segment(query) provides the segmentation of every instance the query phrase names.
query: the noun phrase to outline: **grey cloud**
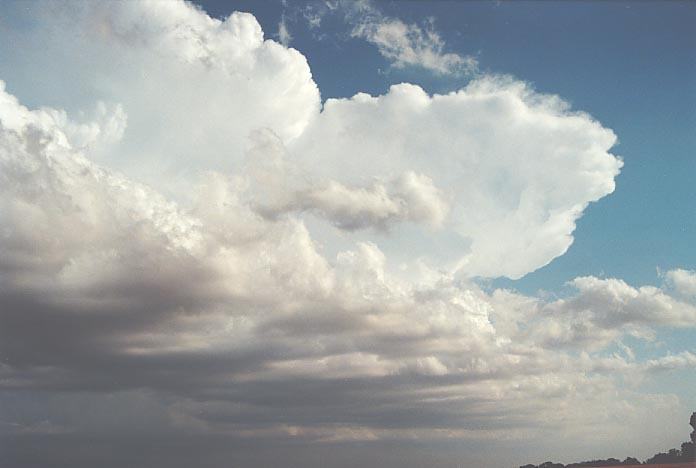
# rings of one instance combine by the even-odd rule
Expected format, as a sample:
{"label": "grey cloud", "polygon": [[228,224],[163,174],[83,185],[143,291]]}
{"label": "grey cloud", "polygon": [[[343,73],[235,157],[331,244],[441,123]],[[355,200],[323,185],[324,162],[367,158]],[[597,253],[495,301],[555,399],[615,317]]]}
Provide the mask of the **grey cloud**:
{"label": "grey cloud", "polygon": [[418,223],[423,222],[434,227],[442,224],[449,209],[448,205],[440,191],[432,185],[432,179],[409,171],[386,184],[377,183],[365,188],[352,188],[335,181],[330,181],[321,187],[297,191],[290,195],[285,205],[276,207],[260,207],[260,212],[267,216],[278,216],[281,212],[300,211],[309,211],[327,219],[340,228],[351,231],[370,227],[381,230],[387,230],[394,224],[405,221]]}
{"label": "grey cloud", "polygon": [[544,322],[532,330],[538,337],[545,336],[544,340],[550,345],[555,346],[566,344],[581,347],[602,347],[626,333],[641,337],[651,337],[654,329],[660,327],[696,327],[696,305],[681,298],[672,296],[665,290],[650,286],[635,288],[618,279],[601,279],[593,277],[582,277],[574,280],[571,284],[577,288],[578,294],[567,299],[562,299],[545,305],[541,311]]}

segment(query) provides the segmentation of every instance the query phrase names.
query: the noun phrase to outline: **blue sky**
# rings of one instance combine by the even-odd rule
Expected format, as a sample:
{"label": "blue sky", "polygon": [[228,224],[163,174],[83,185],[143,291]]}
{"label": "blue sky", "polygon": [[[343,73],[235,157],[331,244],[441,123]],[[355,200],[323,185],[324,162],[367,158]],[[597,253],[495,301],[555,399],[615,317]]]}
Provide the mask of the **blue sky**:
{"label": "blue sky", "polygon": [[688,439],[687,417],[696,407],[696,154],[696,4],[689,2],[200,1],[10,2],[0,5],[0,466],[126,466],[332,466],[481,466],[496,468],[543,462],[634,456],[644,459]]}

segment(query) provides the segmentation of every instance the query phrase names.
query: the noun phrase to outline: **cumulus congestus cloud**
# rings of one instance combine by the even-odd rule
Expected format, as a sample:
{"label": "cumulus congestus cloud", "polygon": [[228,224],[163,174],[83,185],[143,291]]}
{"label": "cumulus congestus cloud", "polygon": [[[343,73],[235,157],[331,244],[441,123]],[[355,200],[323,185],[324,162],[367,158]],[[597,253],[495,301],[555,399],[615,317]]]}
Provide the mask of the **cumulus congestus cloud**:
{"label": "cumulus congestus cloud", "polygon": [[[24,106],[3,87],[0,95],[0,389],[15,404],[0,409],[3,432],[129,432],[136,425],[141,432],[221,434],[246,438],[295,438],[312,441],[439,438],[536,437],[563,428],[599,438],[658,406],[668,414],[678,403],[669,395],[648,395],[617,385],[617,377],[639,379],[662,369],[695,365],[690,353],[639,362],[630,352],[599,355],[628,335],[648,340],[655,328],[696,326],[692,271],[675,270],[666,274],[666,286],[635,288],[618,279],[578,278],[570,298],[547,300],[504,290],[484,291],[472,277],[521,277],[564,253],[586,205],[612,192],[622,161],[609,152],[617,137],[588,115],[572,111],[560,98],[540,94],[512,78],[486,76],[449,95],[430,95],[416,85],[396,84],[386,95],[327,100],[322,109],[306,60],[299,52],[266,39],[253,15],[236,13],[220,21],[186,3],[123,2],[98,5],[71,4],[38,19],[44,33],[58,41],[46,50],[28,42],[35,70],[52,67],[54,47],[71,51],[58,73],[41,75],[78,102],[94,92],[103,102],[90,114]],[[29,403],[16,395],[57,391]],[[91,59],[76,82],[68,71]],[[77,400],[91,406],[110,410],[77,411]],[[114,423],[113,411],[129,415]],[[437,242],[445,257],[430,251]]]}

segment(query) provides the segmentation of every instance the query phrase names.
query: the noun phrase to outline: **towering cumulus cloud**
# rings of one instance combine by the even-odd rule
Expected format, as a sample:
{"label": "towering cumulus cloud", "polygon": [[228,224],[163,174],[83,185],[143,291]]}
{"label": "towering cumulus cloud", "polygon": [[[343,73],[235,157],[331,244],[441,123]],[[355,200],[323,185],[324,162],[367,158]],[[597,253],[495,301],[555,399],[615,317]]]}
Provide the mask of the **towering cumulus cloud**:
{"label": "towering cumulus cloud", "polygon": [[558,98],[536,94],[522,83],[503,78],[489,77],[477,80],[455,94],[430,96],[417,86],[406,84],[394,85],[388,94],[378,97],[359,94],[348,100],[328,100],[321,114],[295,144],[297,156],[303,163],[328,177],[338,177],[358,183],[369,177],[387,177],[409,171],[428,177],[450,207],[442,229],[458,236],[460,241],[451,246],[452,253],[460,259],[456,267],[468,275],[519,277],[544,265],[565,251],[571,243],[576,220],[588,203],[612,192],[621,161],[607,152],[616,140],[614,134],[583,114],[569,112],[565,103]]}
{"label": "towering cumulus cloud", "polygon": [[318,113],[320,105],[319,93],[306,60],[299,52],[264,38],[259,24],[251,14],[236,12],[223,20],[214,19],[188,3],[145,1],[139,2],[71,3],[67,5],[53,5],[49,2],[21,6],[22,20],[32,21],[36,27],[7,43],[22,43],[22,53],[8,57],[9,69],[21,68],[32,76],[30,97],[70,109],[76,115],[93,107],[95,100],[121,104],[128,115],[128,128],[118,146],[99,154],[101,161],[155,183],[162,172],[187,177],[190,170],[231,170],[239,168],[248,134],[258,128],[271,128],[282,139],[289,141],[298,136]]}
{"label": "towering cumulus cloud", "polygon": [[660,407],[668,417],[679,405],[671,395],[645,394],[617,384],[621,378],[638,380],[661,369],[695,366],[692,353],[640,361],[620,340],[627,335],[648,340],[657,326],[692,327],[696,324],[692,271],[667,272],[665,288],[634,288],[617,279],[576,278],[572,297],[550,301],[503,290],[483,291],[473,277],[521,277],[564,253],[571,243],[575,222],[588,204],[612,192],[622,161],[608,152],[617,138],[588,115],[571,111],[560,98],[540,94],[512,78],[486,76],[449,95],[430,95],[415,85],[395,84],[386,95],[321,100],[303,55],[264,38],[253,15],[236,13],[221,21],[183,2],[115,2],[103,4],[29,4],[32,28],[10,32],[27,44],[22,55],[7,59],[34,75],[36,92],[28,99],[42,99],[68,110],[23,105],[2,85],[0,98],[0,400],[0,438],[21,434],[200,435],[270,441],[289,439],[315,443],[352,440],[540,437],[581,434],[589,440],[613,433],[617,442],[633,440],[620,427]]}

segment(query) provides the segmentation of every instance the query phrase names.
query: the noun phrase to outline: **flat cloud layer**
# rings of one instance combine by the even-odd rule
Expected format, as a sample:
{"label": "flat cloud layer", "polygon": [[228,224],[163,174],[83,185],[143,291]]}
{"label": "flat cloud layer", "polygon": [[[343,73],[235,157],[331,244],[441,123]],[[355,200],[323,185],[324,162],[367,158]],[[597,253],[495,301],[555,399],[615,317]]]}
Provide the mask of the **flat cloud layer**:
{"label": "flat cloud layer", "polygon": [[[318,93],[303,55],[264,38],[253,15],[235,13],[222,22],[185,3],[125,3],[59,6],[34,20],[72,54],[51,78],[71,97],[88,88],[101,96],[92,118],[49,108],[30,110],[0,87],[0,388],[7,405],[0,406],[0,432],[9,440],[21,434],[221,436],[270,444],[291,440],[306,443],[400,440],[530,440],[577,436],[598,444],[611,433],[615,443],[630,447],[636,433],[625,433],[626,423],[654,416],[657,407],[667,419],[680,408],[676,396],[640,393],[635,385],[656,372],[696,365],[691,352],[641,361],[620,341],[627,336],[650,341],[656,328],[696,326],[692,271],[667,272],[665,286],[635,288],[617,279],[579,278],[571,282],[576,291],[566,299],[546,300],[505,290],[483,291],[472,277],[522,276],[550,262],[570,246],[576,221],[588,204],[612,192],[621,161],[608,152],[616,136],[585,114],[573,112],[557,97],[542,95],[512,78],[482,77],[456,93],[431,96],[415,85],[397,84],[386,95],[327,100],[320,112]],[[664,437],[663,424],[644,426],[645,436]],[[70,69],[86,64],[79,82],[69,83]],[[38,68],[48,53],[28,45]]]}

